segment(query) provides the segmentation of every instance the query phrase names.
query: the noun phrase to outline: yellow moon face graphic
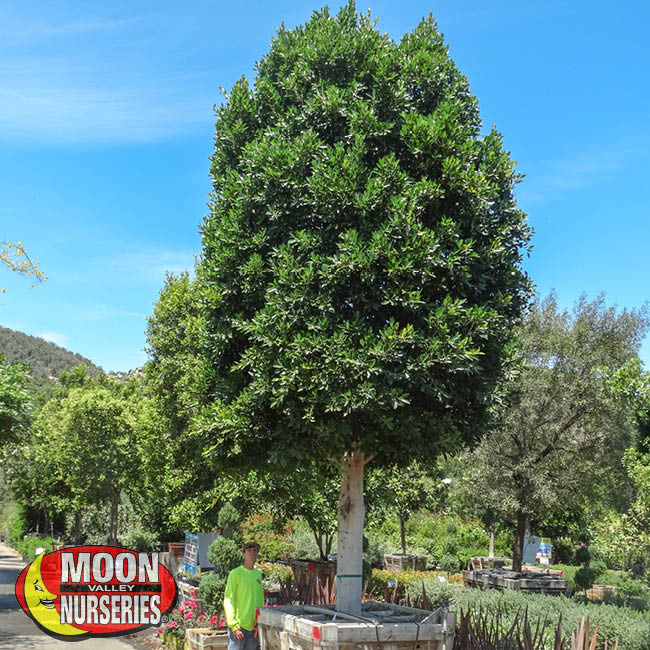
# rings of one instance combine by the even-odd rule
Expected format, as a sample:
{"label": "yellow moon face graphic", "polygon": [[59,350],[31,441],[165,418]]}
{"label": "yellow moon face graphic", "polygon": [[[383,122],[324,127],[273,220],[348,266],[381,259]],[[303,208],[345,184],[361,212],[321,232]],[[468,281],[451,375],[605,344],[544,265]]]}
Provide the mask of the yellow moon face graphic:
{"label": "yellow moon face graphic", "polygon": [[89,635],[88,631],[80,629],[66,623],[62,624],[60,620],[60,615],[55,606],[56,595],[46,589],[41,573],[41,566],[44,552],[33,561],[27,572],[24,583],[24,594],[26,605],[34,619],[44,628],[55,634],[66,636]]}

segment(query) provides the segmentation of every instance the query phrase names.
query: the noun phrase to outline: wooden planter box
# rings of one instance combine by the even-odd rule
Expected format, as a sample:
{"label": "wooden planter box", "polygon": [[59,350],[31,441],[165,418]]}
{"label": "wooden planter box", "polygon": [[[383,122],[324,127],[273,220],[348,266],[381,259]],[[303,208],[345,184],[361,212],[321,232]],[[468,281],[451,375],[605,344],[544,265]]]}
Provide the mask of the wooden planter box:
{"label": "wooden planter box", "polygon": [[509,571],[490,570],[476,571],[463,570],[462,574],[465,585],[482,589],[492,588],[502,590],[507,589],[531,593],[540,593],[548,595],[565,595],[568,590],[568,582],[555,576],[551,575],[530,574],[530,577],[523,577],[525,573],[517,573]]}
{"label": "wooden planter box", "polygon": [[600,601],[607,600],[616,593],[616,589],[614,586],[599,584],[594,584],[591,589],[587,590],[586,593],[587,598],[592,601]]}
{"label": "wooden planter box", "polygon": [[400,572],[408,569],[413,570],[422,571],[426,570],[426,557],[422,556],[395,554],[385,554],[384,559],[385,567],[387,571],[396,572]]}
{"label": "wooden planter box", "polygon": [[227,628],[215,630],[206,628],[189,628],[186,633],[187,650],[222,650],[228,646],[228,639]]}
{"label": "wooden planter box", "polygon": [[327,615],[320,613],[309,613],[309,607],[297,606],[284,606],[261,609],[258,621],[261,650],[353,650],[357,649],[390,650],[452,650],[455,630],[455,615],[443,609],[433,612],[383,603],[364,603],[362,613],[365,620],[352,620],[337,618],[335,622],[329,612],[334,612],[333,607],[320,606],[321,610],[328,609]]}

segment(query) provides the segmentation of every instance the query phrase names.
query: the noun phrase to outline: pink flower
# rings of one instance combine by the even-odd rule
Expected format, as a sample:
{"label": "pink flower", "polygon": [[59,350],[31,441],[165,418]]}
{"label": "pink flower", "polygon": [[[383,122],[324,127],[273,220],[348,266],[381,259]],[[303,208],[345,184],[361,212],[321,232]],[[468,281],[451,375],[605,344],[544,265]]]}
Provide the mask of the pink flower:
{"label": "pink flower", "polygon": [[216,615],[212,615],[214,616],[210,617],[209,622],[210,625],[214,625],[217,619],[217,617]]}
{"label": "pink flower", "polygon": [[171,627],[175,629],[176,627],[177,629],[178,625],[177,621],[172,621],[171,623]]}
{"label": "pink flower", "polygon": [[187,620],[191,619],[193,617],[193,613],[189,611],[187,613],[186,611],[184,618]]}
{"label": "pink flower", "polygon": [[179,607],[178,610],[179,614],[183,614],[185,610],[183,607]]}
{"label": "pink flower", "polygon": [[162,634],[163,630],[162,626],[161,628],[160,626],[157,630],[157,634]]}
{"label": "pink flower", "polygon": [[186,602],[186,606],[190,608],[195,609],[198,607],[196,603],[195,602],[191,600]]}

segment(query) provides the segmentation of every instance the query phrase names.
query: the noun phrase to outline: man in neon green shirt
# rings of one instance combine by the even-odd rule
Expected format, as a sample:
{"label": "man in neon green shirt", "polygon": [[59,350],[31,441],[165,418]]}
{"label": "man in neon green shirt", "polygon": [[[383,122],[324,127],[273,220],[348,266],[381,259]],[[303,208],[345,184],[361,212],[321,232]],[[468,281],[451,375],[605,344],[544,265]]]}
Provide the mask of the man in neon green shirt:
{"label": "man in neon green shirt", "polygon": [[228,650],[256,650],[257,646],[256,622],[257,608],[264,606],[264,593],[262,583],[262,572],[253,568],[259,552],[259,545],[254,542],[248,542],[242,547],[243,564],[229,572],[224,597],[224,610],[227,618],[229,643]]}

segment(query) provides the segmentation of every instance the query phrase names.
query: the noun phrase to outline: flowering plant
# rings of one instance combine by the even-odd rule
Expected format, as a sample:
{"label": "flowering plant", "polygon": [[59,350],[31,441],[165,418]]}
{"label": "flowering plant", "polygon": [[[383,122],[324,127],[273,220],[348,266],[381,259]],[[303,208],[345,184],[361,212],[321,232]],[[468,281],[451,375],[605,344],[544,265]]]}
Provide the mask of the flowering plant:
{"label": "flowering plant", "polygon": [[207,627],[214,629],[225,627],[225,621],[216,615],[208,616],[203,613],[197,615],[196,611],[198,607],[195,602],[188,600],[172,612],[167,621],[162,624],[158,629],[158,635],[168,634],[183,639],[187,629],[199,627]]}

